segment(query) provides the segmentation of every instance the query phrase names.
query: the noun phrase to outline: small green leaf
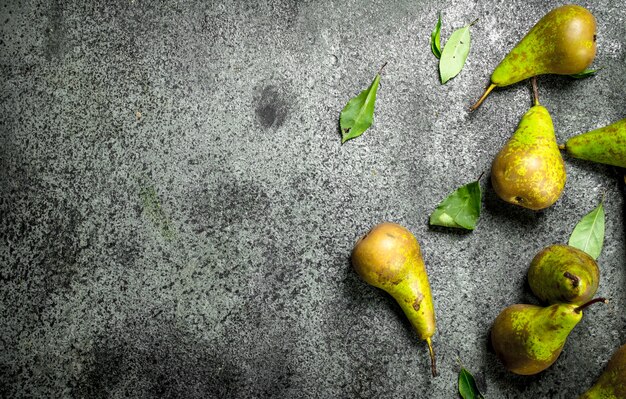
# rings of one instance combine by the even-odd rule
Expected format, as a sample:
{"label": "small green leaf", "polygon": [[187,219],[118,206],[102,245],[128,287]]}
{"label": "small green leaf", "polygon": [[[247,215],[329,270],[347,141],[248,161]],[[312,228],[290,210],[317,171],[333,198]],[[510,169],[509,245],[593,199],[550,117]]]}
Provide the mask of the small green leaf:
{"label": "small green leaf", "polygon": [[381,76],[379,71],[370,86],[348,102],[341,112],[340,117],[340,126],[342,137],[342,143],[359,136],[371,126],[373,121],[376,96]]}
{"label": "small green leaf", "polygon": [[584,71],[577,74],[573,74],[569,75],[571,77],[577,79],[581,79],[593,76],[602,69],[604,68],[602,66],[601,68],[595,69],[585,69]]}
{"label": "small green leaf", "polygon": [[444,84],[449,80],[457,75],[462,69],[470,50],[470,27],[474,22],[454,31],[443,48],[439,64],[440,75],[442,84]]}
{"label": "small green leaf", "polygon": [[482,193],[480,188],[479,181],[475,181],[459,188],[442,201],[431,215],[429,224],[447,227],[461,228],[469,230],[473,230],[476,226],[477,221],[480,215]]}
{"label": "small green leaf", "polygon": [[579,223],[575,227],[569,239],[568,244],[581,250],[589,254],[592,258],[597,259],[601,252],[603,244],[605,231],[605,214],[602,200],[596,209],[593,210],[581,219]]}
{"label": "small green leaf", "polygon": [[431,34],[431,39],[430,43],[432,52],[438,59],[441,58],[441,45],[440,34],[442,21],[441,19],[441,15],[439,12],[438,21],[434,29]]}
{"label": "small green leaf", "polygon": [[464,368],[462,368],[459,374],[458,382],[459,386],[459,393],[463,399],[483,399],[483,397],[479,391],[476,384],[474,377]]}

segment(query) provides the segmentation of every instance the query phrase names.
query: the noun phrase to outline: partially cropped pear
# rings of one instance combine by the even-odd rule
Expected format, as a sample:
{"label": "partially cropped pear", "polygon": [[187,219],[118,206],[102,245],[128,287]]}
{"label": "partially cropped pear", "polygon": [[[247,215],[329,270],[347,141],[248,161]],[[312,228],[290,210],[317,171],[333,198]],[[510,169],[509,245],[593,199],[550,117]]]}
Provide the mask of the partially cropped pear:
{"label": "partially cropped pear", "polygon": [[582,318],[582,310],[593,303],[602,301],[606,302],[605,298],[597,298],[580,306],[569,304],[555,304],[547,307],[525,304],[512,305],[504,309],[494,321],[491,332],[491,342],[496,354],[506,368],[511,372],[522,375],[532,375],[543,371],[554,363],[562,351],[564,345],[569,334]]}
{"label": "partially cropped pear", "polygon": [[536,296],[543,301],[553,304],[562,302],[563,303],[582,304],[590,300],[597,291],[600,276],[598,266],[594,259],[583,251],[567,245],[555,244],[545,248],[533,258],[528,273],[528,281],[531,289]]}
{"label": "partially cropped pear", "polygon": [[605,369],[594,386],[582,395],[579,399],[626,399],[626,345],[622,345],[613,355],[609,361]]}
{"label": "partially cropped pear", "polygon": [[545,74],[555,74],[568,75],[581,73],[592,63],[596,53],[596,22],[594,16],[586,9],[577,5],[565,5],[554,9],[541,18],[527,34],[508,54],[495,69],[491,76],[491,84],[476,104],[472,106],[470,110],[475,110],[495,87],[501,87],[513,84],[533,76]]}
{"label": "partially cropped pear", "polygon": [[535,104],[522,118],[517,129],[511,138],[496,156],[492,164],[491,179],[495,191],[499,197],[510,203],[534,210],[544,209],[555,203],[563,191],[566,179],[565,166],[557,144],[551,117],[547,109],[539,104],[535,78],[533,82],[535,90]]}
{"label": "partially cropped pear", "polygon": [[586,133],[575,136],[569,139],[564,146],[568,154],[573,157],[600,163],[614,165],[619,167],[626,168],[626,118],[609,125]]}
{"label": "partially cropped pear", "polygon": [[373,228],[365,235],[358,240],[353,250],[351,258],[354,269],[369,284],[382,289],[394,297],[406,315],[421,340],[425,340],[429,348],[433,376],[437,374],[431,339],[435,331],[435,316],[431,291],[419,244],[411,232],[402,226],[394,223],[381,223]]}

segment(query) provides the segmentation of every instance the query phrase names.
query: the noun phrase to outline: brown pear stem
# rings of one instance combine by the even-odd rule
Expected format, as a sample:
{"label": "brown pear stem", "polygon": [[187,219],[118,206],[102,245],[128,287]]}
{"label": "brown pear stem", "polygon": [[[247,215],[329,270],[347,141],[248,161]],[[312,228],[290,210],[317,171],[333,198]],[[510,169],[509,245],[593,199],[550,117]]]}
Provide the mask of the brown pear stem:
{"label": "brown pear stem", "polygon": [[563,276],[571,280],[572,282],[573,287],[576,288],[578,287],[580,282],[580,278],[572,274],[568,271],[566,271]]}
{"label": "brown pear stem", "polygon": [[589,301],[574,309],[575,314],[576,313],[579,313],[584,309],[589,306],[596,303],[601,302],[607,304],[608,302],[609,301],[605,298],[599,297],[601,298],[596,298]]}
{"label": "brown pear stem", "polygon": [[471,112],[476,110],[482,103],[485,99],[491,92],[496,86],[495,84],[491,83],[490,85],[485,91],[481,97],[475,104],[470,107],[470,110]]}
{"label": "brown pear stem", "polygon": [[534,99],[534,104],[535,106],[540,105],[539,100],[538,90],[537,81],[537,77],[535,76],[533,76],[531,80],[532,84]]}
{"label": "brown pear stem", "polygon": [[430,338],[426,338],[426,342],[428,346],[431,360],[431,369],[433,377],[436,377],[438,374],[436,367],[436,363],[435,354],[433,349],[431,340]]}
{"label": "brown pear stem", "polygon": [[389,62],[385,62],[380,68],[377,74],[380,75],[385,67],[388,63]]}

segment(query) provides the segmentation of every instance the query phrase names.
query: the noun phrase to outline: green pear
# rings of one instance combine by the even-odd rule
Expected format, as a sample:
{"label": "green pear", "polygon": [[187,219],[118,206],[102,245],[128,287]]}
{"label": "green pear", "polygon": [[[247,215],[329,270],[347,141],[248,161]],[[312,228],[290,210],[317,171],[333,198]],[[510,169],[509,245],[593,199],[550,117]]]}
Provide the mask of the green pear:
{"label": "green pear", "polygon": [[626,344],[620,347],[613,355],[609,361],[604,371],[599,378],[594,386],[582,395],[579,399],[626,399]]}
{"label": "green pear", "polygon": [[599,282],[599,267],[593,258],[583,251],[568,245],[556,244],[545,248],[533,258],[528,273],[528,282],[533,293],[541,300],[552,304],[561,302],[563,303],[582,304],[590,300],[597,290]]}
{"label": "green pear", "polygon": [[431,339],[435,331],[435,319],[433,301],[427,274],[421,254],[421,250],[418,242],[411,232],[402,226],[394,223],[381,223],[373,228],[364,236],[358,240],[352,252],[351,258],[354,269],[368,284],[382,289],[394,297],[406,315],[421,340],[425,340],[429,348],[433,376],[437,374]]}
{"label": "green pear", "polygon": [[563,191],[566,179],[565,166],[557,144],[552,120],[547,109],[539,104],[535,79],[533,79],[533,86],[535,90],[535,105],[529,109],[522,118],[517,129],[511,138],[496,156],[492,164],[491,179],[495,191],[504,201],[534,210],[540,210],[548,207],[557,201]]}
{"label": "green pear", "polygon": [[626,168],[626,118],[607,126],[585,133],[575,136],[569,139],[564,146],[564,148],[570,156],[582,159],[616,166]]}
{"label": "green pear", "polygon": [[545,74],[554,74],[569,75],[583,72],[594,60],[596,52],[596,22],[594,16],[586,9],[577,5],[565,5],[554,9],[541,18],[527,34],[508,54],[495,69],[491,76],[491,84],[476,104],[472,106],[471,110],[478,108],[483,101],[495,87],[507,86],[521,81],[530,77]]}
{"label": "green pear", "polygon": [[603,298],[597,298],[580,306],[569,304],[555,304],[547,307],[525,304],[512,305],[504,309],[494,321],[491,332],[491,341],[496,354],[506,368],[513,373],[523,375],[531,375],[539,373],[553,364],[560,354],[569,334],[582,318],[582,310],[593,303],[607,301]]}

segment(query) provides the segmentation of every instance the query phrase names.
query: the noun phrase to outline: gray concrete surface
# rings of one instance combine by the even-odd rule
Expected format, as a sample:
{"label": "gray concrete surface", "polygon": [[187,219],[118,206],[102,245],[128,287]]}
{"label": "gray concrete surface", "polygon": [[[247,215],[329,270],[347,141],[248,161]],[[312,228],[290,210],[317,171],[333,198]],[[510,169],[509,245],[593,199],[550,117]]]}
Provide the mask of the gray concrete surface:
{"label": "gray concrete surface", "polygon": [[[626,262],[623,170],[567,159],[568,182],[562,198],[550,209],[538,213],[514,208],[497,199],[486,177],[483,213],[475,233],[428,228],[427,219],[440,200],[457,187],[489,171],[491,161],[531,103],[527,82],[494,92],[480,110],[469,116],[467,109],[483,90],[493,67],[543,13],[562,3],[554,1],[287,1],[57,1],[2,1],[0,134],[0,396],[9,398],[116,397],[214,398],[455,398],[460,363],[473,372],[487,398],[573,398],[592,384],[615,348],[626,341]],[[607,218],[605,247],[599,259],[602,276],[599,293],[612,301],[587,312],[555,365],[540,375],[525,378],[506,373],[490,349],[487,337],[492,320],[507,304],[536,302],[524,280],[532,256],[549,243],[565,242],[578,219],[595,207],[604,193]],[[427,352],[391,298],[362,282],[350,268],[349,255],[356,238],[384,219],[409,227],[421,242],[435,299],[438,330],[434,340],[441,376],[431,378]],[[582,1],[598,19],[598,77],[580,81],[559,77],[539,78],[541,101],[552,112],[558,141],[626,117],[626,12],[620,0]],[[428,48],[438,9],[443,12],[443,36],[479,17],[472,31],[472,49],[463,72],[443,87],[438,83],[437,62]],[[340,146],[338,115],[347,100],[367,86],[383,62],[389,62],[382,78],[374,126],[360,138]]]}

